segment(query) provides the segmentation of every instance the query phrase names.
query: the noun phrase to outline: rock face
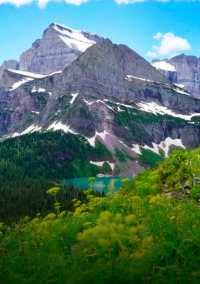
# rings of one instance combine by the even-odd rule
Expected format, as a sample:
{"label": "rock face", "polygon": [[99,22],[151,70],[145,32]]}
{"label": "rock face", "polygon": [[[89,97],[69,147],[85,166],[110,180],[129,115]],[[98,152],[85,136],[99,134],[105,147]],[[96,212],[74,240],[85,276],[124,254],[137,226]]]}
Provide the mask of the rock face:
{"label": "rock face", "polygon": [[171,146],[186,147],[194,147],[200,144],[200,101],[187,95],[182,89],[170,83],[166,78],[139,55],[126,46],[113,44],[110,40],[102,40],[98,43],[90,47],[60,73],[36,78],[28,73],[22,74],[29,81],[24,81],[20,78],[20,84],[9,90],[4,87],[0,88],[0,135],[1,139],[23,135],[37,131],[54,131],[59,130],[76,135],[93,146],[100,140],[112,153],[115,160],[115,166],[119,164],[119,151],[129,157],[127,162],[129,173],[131,168],[133,174],[142,169],[137,160],[138,155],[142,154],[143,149],[148,149],[159,154],[161,150],[167,155]]}
{"label": "rock face", "polygon": [[2,74],[2,76],[0,82],[0,87],[4,87],[6,91],[12,91],[16,89],[26,82],[29,82],[36,79],[40,79],[45,78],[45,75],[37,74],[14,69],[5,69]]}
{"label": "rock face", "polygon": [[[158,154],[164,153],[166,157],[172,147],[195,147],[200,145],[200,100],[192,97],[180,87],[171,83],[172,79],[168,80],[163,74],[135,52],[124,45],[115,45],[111,41],[100,38],[81,32],[81,36],[87,37],[87,41],[83,40],[80,46],[75,39],[70,38],[70,47],[65,55],[67,60],[73,57],[67,57],[76,51],[76,55],[70,63],[66,60],[64,70],[50,75],[42,75],[28,72],[12,70],[4,71],[2,82],[0,86],[0,136],[2,140],[35,132],[42,132],[59,130],[77,136],[83,144],[87,142],[94,147],[98,141],[102,142],[113,155],[114,169],[118,168],[121,173],[135,174],[143,168],[138,161],[144,150],[148,150]],[[33,47],[27,54],[32,54],[27,62],[32,62],[32,71],[41,73],[56,71],[58,66],[51,58],[48,48],[43,48],[47,43],[55,40],[55,45],[63,46],[67,41],[69,46],[69,31],[57,25],[50,25],[37,47]],[[171,76],[176,74],[174,65],[167,63]],[[46,71],[37,69],[45,67],[38,64],[45,57]],[[65,41],[59,37],[66,35]],[[77,40],[80,44],[80,32]],[[24,69],[29,69],[24,62]],[[62,34],[58,32],[57,28],[62,30]],[[125,164],[121,167],[122,160]]]}
{"label": "rock face", "polygon": [[153,65],[160,70],[163,75],[172,82],[180,84],[184,86],[184,87],[192,96],[200,98],[200,58],[193,56],[188,56],[183,54],[178,56],[177,56],[165,61],[164,62],[170,65],[175,69],[173,70],[167,70],[167,69],[163,67],[163,61],[159,62],[154,62]]}
{"label": "rock face", "polygon": [[[37,40],[33,43],[32,47],[23,53],[20,57],[20,61],[10,60],[4,62],[0,67],[0,86],[6,87],[7,89],[12,88],[13,84],[17,82],[21,77],[21,81],[25,82],[27,78],[33,78],[41,77],[40,73],[41,74],[46,75],[57,72],[61,72],[65,67],[69,65],[90,47],[100,41],[104,39],[96,35],[85,32],[72,29],[58,24],[52,23],[43,33],[42,38]],[[15,73],[15,70],[20,71]],[[34,74],[27,74],[32,73]]]}
{"label": "rock face", "polygon": [[102,39],[95,35],[80,31],[71,29],[58,24],[53,23],[45,30],[41,39],[35,41],[30,49],[26,51],[21,55],[20,60],[19,69],[25,71],[43,74],[49,74],[58,71],[63,70],[64,67],[68,65],[74,60],[83,52],[89,47]]}
{"label": "rock face", "polygon": [[0,67],[0,81],[2,77],[5,70],[10,69],[18,69],[19,65],[19,63],[15,60],[7,60],[9,61],[4,61],[2,65]]}
{"label": "rock face", "polygon": [[179,55],[169,60],[170,63],[174,65],[177,73],[177,82],[180,84],[184,85],[185,89],[194,96],[196,97],[200,97],[200,58],[193,56]]}

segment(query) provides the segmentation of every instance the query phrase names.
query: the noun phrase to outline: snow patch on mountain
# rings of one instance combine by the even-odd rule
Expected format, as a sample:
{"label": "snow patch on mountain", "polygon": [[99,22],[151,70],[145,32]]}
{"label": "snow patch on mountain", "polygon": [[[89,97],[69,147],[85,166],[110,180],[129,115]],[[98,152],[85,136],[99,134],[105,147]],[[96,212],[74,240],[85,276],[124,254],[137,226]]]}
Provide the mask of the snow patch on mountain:
{"label": "snow patch on mountain", "polygon": [[170,153],[170,148],[173,146],[180,148],[185,149],[185,148],[184,144],[183,144],[181,139],[174,139],[170,137],[167,137],[166,139],[162,141],[158,144],[154,143],[152,143],[152,147],[148,145],[142,145],[136,144],[132,145],[132,148],[130,149],[139,155],[143,154],[141,150],[144,149],[149,150],[159,155],[161,150],[164,152],[165,157],[168,157],[169,151]]}
{"label": "snow patch on mountain", "polygon": [[93,104],[95,101],[88,101],[88,100],[84,98],[83,100],[85,103],[85,104],[89,106]]}
{"label": "snow patch on mountain", "polygon": [[37,88],[34,86],[31,91],[31,93],[42,93],[46,92],[46,89],[44,88]]}
{"label": "snow patch on mountain", "polygon": [[191,94],[187,92],[184,88],[177,85],[177,84],[173,85],[176,86],[172,88],[174,91],[180,94],[184,95],[191,96]]}
{"label": "snow patch on mountain", "polygon": [[126,75],[125,79],[131,82],[133,80],[140,80],[141,81],[153,83],[155,82],[157,82],[149,79],[148,79],[140,77],[139,77],[132,75]]}
{"label": "snow patch on mountain", "polygon": [[145,149],[147,149],[152,151],[158,154],[160,154],[160,150],[163,150],[165,157],[169,157],[168,156],[171,146],[173,146],[185,149],[185,146],[183,144],[181,139],[173,139],[169,137],[168,136],[165,140],[160,142],[160,144],[152,143],[152,147],[146,145],[142,147]]}
{"label": "snow patch on mountain", "polygon": [[65,133],[70,133],[76,135],[77,133],[71,129],[69,125],[63,124],[63,123],[59,121],[56,121],[52,123],[47,129],[47,130],[56,131],[60,130],[64,132]]}
{"label": "snow patch on mountain", "polygon": [[133,144],[131,150],[140,155],[141,155],[141,146],[138,144]]}
{"label": "snow patch on mountain", "polygon": [[165,71],[176,72],[176,70],[175,66],[165,61],[157,61],[151,64],[157,69],[163,70]]}
{"label": "snow patch on mountain", "polygon": [[9,91],[13,91],[17,89],[21,86],[28,82],[30,82],[34,80],[35,79],[29,78],[23,78],[23,79],[14,83],[9,90]]}
{"label": "snow patch on mountain", "polygon": [[96,43],[96,42],[87,38],[82,31],[77,30],[66,27],[58,24],[54,24],[53,27],[53,29],[57,31],[59,34],[60,39],[66,44],[69,48],[78,50],[81,52],[85,52],[86,48],[87,49]]}
{"label": "snow patch on mountain", "polygon": [[47,76],[45,75],[39,74],[25,71],[12,69],[8,69],[9,72],[21,75],[29,78],[36,79],[41,79]]}
{"label": "snow patch on mountain", "polygon": [[27,128],[21,132],[16,132],[9,136],[5,136],[4,138],[9,139],[7,138],[12,138],[28,134],[41,131],[42,129],[40,126],[33,124],[31,125]]}
{"label": "snow patch on mountain", "polygon": [[90,161],[91,164],[94,165],[101,167],[105,164],[104,163],[110,164],[108,165],[111,167],[112,171],[114,170],[115,166],[115,164],[108,161]]}
{"label": "snow patch on mountain", "polygon": [[167,107],[160,105],[154,102],[139,102],[141,103],[137,103],[137,107],[138,106],[140,110],[150,113],[152,113],[156,115],[158,114],[163,115],[168,115],[183,119],[189,121],[194,117],[196,116],[200,116],[200,113],[193,113],[188,115],[177,113],[176,113],[172,110],[167,108]]}
{"label": "snow patch on mountain", "polygon": [[70,104],[73,104],[78,96],[80,94],[78,93],[73,93],[75,94],[71,94],[72,98],[70,101]]}
{"label": "snow patch on mountain", "polygon": [[101,132],[97,132],[97,130],[94,136],[89,138],[87,136],[86,138],[90,145],[94,147],[95,147],[95,143],[97,138],[101,138],[104,142],[107,136],[108,135],[112,135],[110,134],[105,130]]}

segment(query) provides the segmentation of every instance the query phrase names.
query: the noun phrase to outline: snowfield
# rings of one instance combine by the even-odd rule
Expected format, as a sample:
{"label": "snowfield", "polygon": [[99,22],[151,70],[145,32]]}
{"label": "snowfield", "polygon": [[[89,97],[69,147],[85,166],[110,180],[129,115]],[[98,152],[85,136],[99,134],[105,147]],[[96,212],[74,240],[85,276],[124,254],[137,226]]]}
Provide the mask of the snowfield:
{"label": "snowfield", "polygon": [[169,109],[166,107],[158,104],[154,102],[139,102],[141,103],[137,103],[137,107],[138,106],[140,110],[150,113],[164,115],[169,115],[175,117],[180,118],[184,120],[191,121],[192,118],[196,116],[200,116],[200,113],[192,113],[188,115],[177,113],[176,113],[170,109]]}
{"label": "snowfield", "polygon": [[86,37],[82,31],[77,30],[66,27],[58,24],[54,24],[53,27],[53,29],[59,33],[59,36],[62,41],[70,48],[75,49],[81,52],[85,52],[86,50],[97,42],[90,40]]}

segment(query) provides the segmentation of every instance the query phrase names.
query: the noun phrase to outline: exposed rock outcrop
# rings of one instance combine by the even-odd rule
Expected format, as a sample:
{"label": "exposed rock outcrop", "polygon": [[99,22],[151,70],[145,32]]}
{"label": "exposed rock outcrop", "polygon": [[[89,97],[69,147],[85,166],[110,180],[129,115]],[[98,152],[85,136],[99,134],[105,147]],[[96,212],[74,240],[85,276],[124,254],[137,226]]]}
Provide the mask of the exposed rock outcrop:
{"label": "exposed rock outcrop", "polygon": [[[199,58],[195,56],[190,56],[182,54],[177,56],[176,56],[168,60],[159,62],[155,62],[153,63],[154,67],[158,68],[163,75],[169,80],[174,83],[176,83],[182,85],[192,96],[200,98],[200,58]],[[167,66],[162,63],[164,63],[169,64],[172,68],[171,70],[164,68]]]}
{"label": "exposed rock outcrop", "polygon": [[19,67],[19,63],[15,60],[6,60],[8,61],[4,61],[2,64],[1,66],[0,64],[0,81],[2,77],[5,70],[10,69],[18,69]]}
{"label": "exposed rock outcrop", "polygon": [[79,56],[83,52],[89,47],[102,39],[95,35],[88,33],[72,29],[58,24],[52,23],[44,32],[42,38],[35,41],[30,49],[26,51],[21,55],[20,60],[19,69],[22,70],[36,73],[47,74],[62,70]]}

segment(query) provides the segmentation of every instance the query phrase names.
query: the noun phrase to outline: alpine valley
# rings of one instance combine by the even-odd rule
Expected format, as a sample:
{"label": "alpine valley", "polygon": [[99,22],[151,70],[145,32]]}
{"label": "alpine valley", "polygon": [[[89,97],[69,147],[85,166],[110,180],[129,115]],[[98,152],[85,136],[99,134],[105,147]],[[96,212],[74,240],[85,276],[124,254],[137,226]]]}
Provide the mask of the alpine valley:
{"label": "alpine valley", "polygon": [[[200,101],[199,82],[188,75],[191,65],[195,60],[187,60],[186,56],[181,56],[166,62],[157,62],[152,65],[130,48],[124,45],[116,45],[109,40],[90,33],[76,30],[52,22],[44,32],[41,39],[35,41],[30,49],[21,54],[19,62],[12,60],[4,62],[0,68],[0,126],[1,180],[17,179],[23,180],[27,177],[44,176],[54,181],[66,178],[88,176],[94,176],[98,174],[105,174],[121,176],[134,176],[146,167],[151,166],[166,157],[173,148],[194,148],[200,144]],[[177,78],[183,78],[185,73],[192,79],[189,85],[182,86]],[[184,66],[187,61],[187,71]],[[13,168],[17,174],[13,174]]]}

